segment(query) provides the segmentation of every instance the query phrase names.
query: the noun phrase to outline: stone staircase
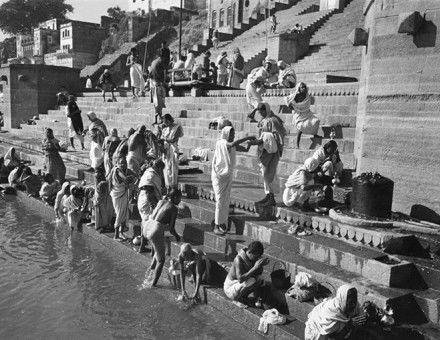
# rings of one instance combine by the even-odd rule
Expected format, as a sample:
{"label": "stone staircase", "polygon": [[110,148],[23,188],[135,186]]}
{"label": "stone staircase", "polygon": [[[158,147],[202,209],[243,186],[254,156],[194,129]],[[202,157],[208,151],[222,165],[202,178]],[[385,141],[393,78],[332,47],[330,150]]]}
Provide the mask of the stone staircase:
{"label": "stone staircase", "polygon": [[359,79],[360,75],[362,47],[353,47],[347,37],[355,27],[363,27],[364,19],[362,11],[364,3],[364,0],[352,0],[341,13],[334,14],[311,36],[309,53],[296,62],[294,66],[299,79],[307,83],[321,83],[326,82],[326,75],[353,77]]}
{"label": "stone staircase", "polygon": [[[283,32],[292,28],[296,22],[302,25],[306,33],[310,34],[315,30],[336,11],[332,10],[328,11],[318,11],[308,12],[309,9],[315,9],[319,2],[318,0],[302,0],[295,5],[288,9],[276,12],[278,24],[277,32]],[[239,48],[247,64],[247,62],[252,58],[265,52],[265,39],[266,23],[263,21],[240,34],[230,41],[224,41],[219,44],[218,50],[210,49],[213,61],[224,50],[231,54],[234,48]],[[260,65],[266,54],[264,54],[257,64]],[[246,67],[247,71],[250,68]]]}
{"label": "stone staircase", "polygon": [[[370,300],[382,307],[387,303],[394,308],[399,325],[386,334],[373,327],[367,328],[375,339],[440,339],[440,264],[434,259],[407,256],[422,235],[402,225],[390,229],[362,228],[336,222],[325,216],[314,213],[307,213],[278,204],[275,210],[277,221],[263,221],[257,216],[254,202],[263,195],[254,147],[250,153],[237,153],[237,166],[230,202],[235,209],[230,219],[231,233],[226,236],[219,236],[212,233],[211,223],[214,217],[214,199],[210,178],[210,162],[189,162],[195,167],[202,169],[204,173],[180,175],[180,186],[186,194],[181,207],[183,218],[178,220],[177,229],[186,241],[204,250],[210,258],[228,268],[235,254],[253,239],[264,243],[266,255],[271,261],[264,274],[269,281],[271,268],[281,260],[293,277],[297,272],[308,272],[332,290],[345,283],[351,283],[358,289],[360,301]],[[247,122],[247,108],[243,91],[211,91],[208,97],[195,98],[191,97],[167,98],[166,113],[171,113],[184,128],[185,135],[180,141],[181,150],[190,157],[195,147],[213,148],[219,131],[208,129],[209,121],[221,115],[231,120],[237,132],[236,138],[257,133],[256,125]],[[310,86],[315,100],[313,108],[324,124],[343,124],[341,137],[337,141],[346,168],[354,170],[356,166],[353,155],[358,86],[354,84]],[[86,112],[93,109],[109,128],[117,128],[122,136],[131,126],[152,123],[154,112],[152,105],[146,98],[133,99],[119,96],[116,103],[103,103],[99,94],[87,93],[77,99],[86,126]],[[44,128],[53,127],[57,137],[67,138],[67,128],[63,110],[52,110],[46,115],[41,115],[37,125],[23,125],[21,130],[0,134],[0,152],[14,143],[22,157],[40,165],[43,161],[40,146]],[[289,91],[283,90],[268,90],[265,98],[276,113],[280,111],[289,133],[286,139],[286,148],[279,167],[280,189],[285,178],[314,151],[321,141],[313,141],[303,136],[299,150],[293,145],[297,134],[291,124],[292,114],[284,113],[283,98]],[[304,325],[307,315],[313,307],[313,303],[300,303],[286,296],[284,291],[271,289],[272,306],[289,315],[289,324],[279,327],[270,327],[269,337],[280,339],[303,339]],[[220,287],[204,287],[205,301],[252,329],[256,329],[262,311],[251,308],[243,311],[228,301]],[[93,181],[93,175],[85,170],[88,166],[88,151],[63,152],[69,176]],[[309,236],[288,235],[287,230],[292,222],[309,228],[314,232]],[[388,255],[383,249],[391,243],[406,255]],[[430,242],[440,244],[440,235],[429,235]],[[176,255],[178,244],[172,244],[172,254]]]}

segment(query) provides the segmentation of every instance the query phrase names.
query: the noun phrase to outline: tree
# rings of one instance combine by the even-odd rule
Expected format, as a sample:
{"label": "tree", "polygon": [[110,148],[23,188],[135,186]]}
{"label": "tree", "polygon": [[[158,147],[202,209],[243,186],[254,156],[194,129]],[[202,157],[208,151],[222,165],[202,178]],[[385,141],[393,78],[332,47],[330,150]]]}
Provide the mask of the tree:
{"label": "tree", "polygon": [[10,0],[0,5],[0,29],[7,33],[14,34],[30,34],[33,28],[38,26],[39,23],[50,19],[57,18],[63,19],[66,18],[66,14],[73,11],[73,7],[69,4],[64,3],[66,0]]}
{"label": "tree", "polygon": [[113,7],[109,8],[107,10],[108,17],[109,16],[113,18],[119,22],[126,14],[125,11],[121,10],[122,9],[118,6]]}

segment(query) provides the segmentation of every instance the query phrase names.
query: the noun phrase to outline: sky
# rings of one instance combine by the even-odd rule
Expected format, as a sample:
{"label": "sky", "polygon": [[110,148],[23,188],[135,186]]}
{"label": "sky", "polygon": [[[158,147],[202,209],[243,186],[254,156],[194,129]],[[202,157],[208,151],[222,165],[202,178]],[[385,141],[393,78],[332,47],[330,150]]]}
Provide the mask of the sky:
{"label": "sky", "polygon": [[[66,3],[71,4],[74,9],[73,13],[69,14],[68,17],[72,19],[99,23],[101,15],[106,15],[106,12],[109,7],[119,6],[121,9],[126,10],[128,1],[126,0],[66,0]],[[0,30],[0,41],[4,39],[5,35]],[[0,0],[0,5],[6,1],[8,0]]]}

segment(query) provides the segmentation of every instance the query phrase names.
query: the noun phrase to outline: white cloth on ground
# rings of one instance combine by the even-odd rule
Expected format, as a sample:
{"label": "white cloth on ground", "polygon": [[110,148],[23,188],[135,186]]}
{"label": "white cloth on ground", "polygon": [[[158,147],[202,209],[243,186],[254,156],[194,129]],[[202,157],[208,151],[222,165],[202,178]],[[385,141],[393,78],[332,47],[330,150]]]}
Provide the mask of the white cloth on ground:
{"label": "white cloth on ground", "polygon": [[284,324],[286,321],[286,317],[283,315],[279,313],[277,309],[273,308],[273,309],[266,310],[262,315],[259,322],[258,331],[262,332],[266,334],[267,333],[269,328],[267,327],[271,324],[273,325]]}

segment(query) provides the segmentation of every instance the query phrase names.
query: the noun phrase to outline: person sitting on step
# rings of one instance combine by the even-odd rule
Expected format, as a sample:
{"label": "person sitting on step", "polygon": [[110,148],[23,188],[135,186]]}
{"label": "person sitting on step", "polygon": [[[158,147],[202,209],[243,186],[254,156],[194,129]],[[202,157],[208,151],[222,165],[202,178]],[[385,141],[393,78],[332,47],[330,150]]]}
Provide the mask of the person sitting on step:
{"label": "person sitting on step", "polygon": [[[355,287],[348,285],[343,285],[337,289],[336,297],[325,300],[318,305],[309,313],[305,329],[305,340],[346,339],[352,331],[358,329],[366,323],[366,314],[361,314],[361,309],[358,303],[358,293]],[[349,339],[360,339],[352,333]]]}
{"label": "person sitting on step", "polygon": [[234,260],[224,283],[224,291],[227,297],[235,301],[246,299],[252,292],[256,299],[256,307],[260,308],[262,302],[261,298],[262,294],[261,288],[264,286],[264,281],[261,277],[263,271],[263,267],[269,263],[268,258],[263,258],[264,250],[263,244],[258,241],[253,241],[247,246],[249,247],[240,250]]}
{"label": "person sitting on step", "polygon": [[272,84],[272,87],[281,88],[294,88],[296,85],[296,74],[292,66],[288,64],[281,60],[279,61],[278,61],[277,65],[279,69],[278,77],[278,81],[276,83]]}
{"label": "person sitting on step", "polygon": [[291,207],[297,205],[302,208],[307,209],[309,208],[308,201],[314,189],[322,188],[322,185],[314,183],[314,173],[318,166],[318,162],[315,158],[311,157],[305,161],[303,165],[296,169],[292,175],[290,175],[285,185],[285,189],[283,195],[283,202],[287,207]]}
{"label": "person sitting on step", "polygon": [[297,147],[299,148],[301,136],[303,133],[312,135],[316,138],[321,138],[318,134],[318,130],[320,126],[320,120],[311,112],[310,107],[312,103],[312,98],[310,94],[307,86],[304,82],[300,82],[293,93],[287,97],[285,99],[287,105],[294,110],[293,123],[298,131],[297,138]]}

